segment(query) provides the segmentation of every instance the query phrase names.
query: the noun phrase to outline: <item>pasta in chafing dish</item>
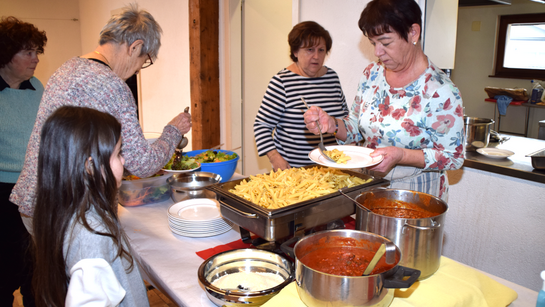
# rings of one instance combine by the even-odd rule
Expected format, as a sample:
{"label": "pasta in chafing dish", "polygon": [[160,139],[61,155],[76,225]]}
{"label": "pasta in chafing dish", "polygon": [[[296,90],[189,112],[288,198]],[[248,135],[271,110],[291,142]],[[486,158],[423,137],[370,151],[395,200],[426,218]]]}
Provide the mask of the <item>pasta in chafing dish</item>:
{"label": "pasta in chafing dish", "polygon": [[354,176],[349,175],[339,170],[330,168],[313,167],[311,168],[293,168],[285,170],[272,171],[267,174],[262,174],[254,176],[250,176],[248,180],[244,179],[238,185],[228,191],[253,203],[269,209],[275,209],[336,192],[339,189],[346,187],[351,187],[372,181],[372,179],[365,180]]}
{"label": "pasta in chafing dish", "polygon": [[348,162],[347,161],[351,160],[351,157],[345,155],[344,152],[337,149],[332,149],[334,150],[324,151],[324,155],[325,154],[335,161],[339,164],[345,164]]}

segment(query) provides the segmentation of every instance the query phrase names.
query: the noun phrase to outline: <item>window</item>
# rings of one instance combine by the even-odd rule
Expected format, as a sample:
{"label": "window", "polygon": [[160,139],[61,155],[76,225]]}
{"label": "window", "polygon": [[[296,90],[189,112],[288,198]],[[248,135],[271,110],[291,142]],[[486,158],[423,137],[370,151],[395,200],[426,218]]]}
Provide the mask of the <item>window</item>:
{"label": "window", "polygon": [[506,15],[499,16],[499,26],[497,43],[495,70],[493,77],[528,79],[545,79],[545,12],[538,14]]}

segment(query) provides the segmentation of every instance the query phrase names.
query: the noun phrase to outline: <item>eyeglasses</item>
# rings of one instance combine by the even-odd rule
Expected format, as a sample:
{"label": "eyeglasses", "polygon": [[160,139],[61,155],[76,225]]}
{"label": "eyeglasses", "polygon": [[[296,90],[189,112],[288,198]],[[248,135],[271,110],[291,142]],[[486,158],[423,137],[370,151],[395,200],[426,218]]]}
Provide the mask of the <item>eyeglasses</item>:
{"label": "eyeglasses", "polygon": [[148,58],[143,64],[141,68],[142,69],[146,68],[152,65],[153,63],[153,61],[151,57],[148,52],[148,55],[147,53]]}

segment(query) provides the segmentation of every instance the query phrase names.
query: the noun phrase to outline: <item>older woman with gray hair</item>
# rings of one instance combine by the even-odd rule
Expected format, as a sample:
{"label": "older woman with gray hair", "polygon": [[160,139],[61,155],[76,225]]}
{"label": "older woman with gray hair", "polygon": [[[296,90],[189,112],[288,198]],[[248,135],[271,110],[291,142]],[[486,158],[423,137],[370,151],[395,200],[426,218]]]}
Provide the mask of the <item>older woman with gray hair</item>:
{"label": "older woman with gray hair", "polygon": [[125,81],[142,69],[150,66],[157,57],[160,45],[161,28],[150,13],[138,9],[136,5],[131,5],[118,15],[113,16],[104,27],[100,34],[99,46],[93,51],[82,56],[73,58],[64,63],[51,77],[46,87],[27,149],[24,167],[9,200],[18,205],[28,230],[36,199],[37,173],[37,163],[42,125],[51,113],[61,106],[70,105],[88,107],[113,115],[122,125],[122,150],[125,161],[125,169],[137,177],[148,177],[158,172],[169,160],[183,136],[191,127],[191,116],[187,113],[180,113],[165,126],[159,139],[151,145],[146,141],[138,120],[135,99]]}

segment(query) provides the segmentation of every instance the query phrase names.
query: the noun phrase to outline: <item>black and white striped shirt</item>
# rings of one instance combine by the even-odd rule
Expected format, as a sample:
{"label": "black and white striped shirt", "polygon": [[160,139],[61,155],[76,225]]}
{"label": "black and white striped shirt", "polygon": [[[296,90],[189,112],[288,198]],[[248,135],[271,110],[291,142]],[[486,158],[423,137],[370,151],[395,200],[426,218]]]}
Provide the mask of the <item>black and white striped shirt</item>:
{"label": "black and white striped shirt", "polygon": [[[348,115],[348,109],[338,76],[332,69],[328,68],[325,75],[315,78],[304,77],[285,69],[276,74],[270,81],[254,123],[254,134],[259,156],[263,156],[270,151],[276,149],[287,162],[293,167],[299,167],[314,164],[308,157],[309,152],[316,148],[320,140],[319,135],[315,135],[307,130],[303,117],[304,113],[307,109],[301,99],[302,96],[309,106],[315,105],[321,108],[330,115],[336,117],[344,117]],[[335,137],[331,134],[324,134],[324,144],[337,145]]]}

